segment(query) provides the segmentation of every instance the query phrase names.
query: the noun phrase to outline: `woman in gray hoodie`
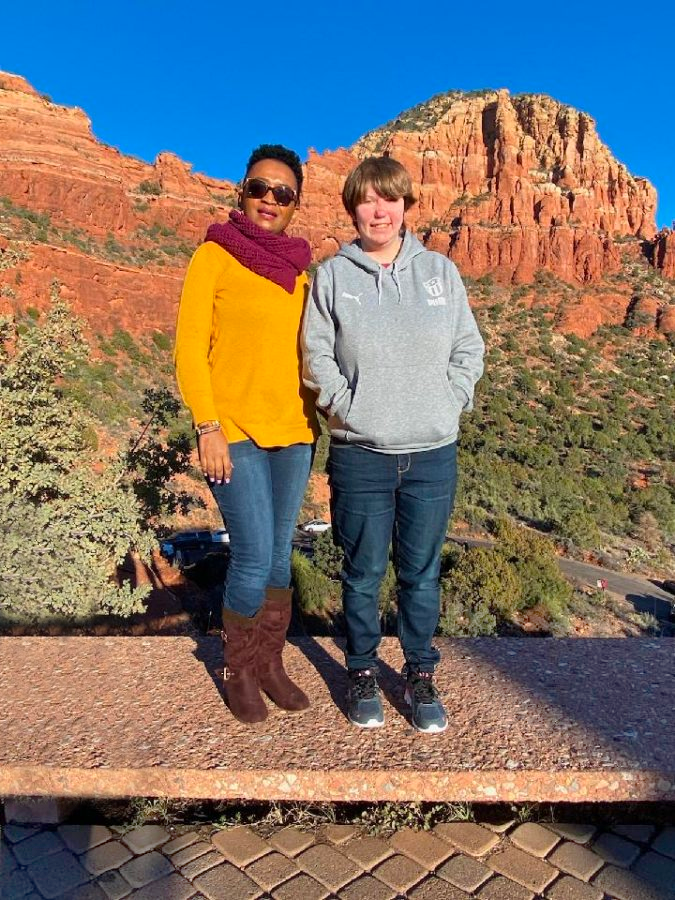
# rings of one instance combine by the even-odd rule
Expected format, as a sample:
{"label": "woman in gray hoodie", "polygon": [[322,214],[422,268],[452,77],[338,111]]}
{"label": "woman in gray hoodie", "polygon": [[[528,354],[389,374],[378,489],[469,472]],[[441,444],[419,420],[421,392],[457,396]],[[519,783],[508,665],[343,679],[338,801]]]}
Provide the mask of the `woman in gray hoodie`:
{"label": "woman in gray hoodie", "polygon": [[385,723],[377,675],[377,650],[381,637],[378,597],[392,542],[398,583],[398,631],[405,659],[406,695],[415,729],[430,733],[446,730],[447,718],[432,677],[440,655],[432,643],[440,612],[439,573],[441,551],[453,505],[456,481],[456,442],[461,411],[472,409],[473,387],[482,374],[484,346],[456,268],[448,258],[427,250],[403,224],[404,213],[415,201],[410,177],[402,165],[389,157],[370,157],[358,165],[345,182],[342,198],[360,237],[319,266],[313,282],[303,326],[305,383],[318,393],[317,404],[327,414],[331,437],[328,465],[334,538],[344,552],[343,601],[347,632],[348,716],[359,727],[376,727]]}

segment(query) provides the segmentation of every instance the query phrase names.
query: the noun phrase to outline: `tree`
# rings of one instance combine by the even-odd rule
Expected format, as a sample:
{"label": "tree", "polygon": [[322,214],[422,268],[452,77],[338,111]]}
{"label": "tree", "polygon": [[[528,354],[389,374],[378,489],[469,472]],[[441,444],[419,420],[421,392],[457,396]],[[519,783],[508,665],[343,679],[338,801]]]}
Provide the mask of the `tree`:
{"label": "tree", "polygon": [[115,570],[130,551],[148,559],[155,540],[144,526],[143,513],[121,460],[95,460],[89,440],[93,424],[78,405],[65,397],[60,385],[66,373],[89,353],[79,323],[58,296],[58,286],[52,286],[52,305],[43,322],[20,327],[5,318],[0,323],[0,616],[6,620],[34,622],[63,617],[82,619],[101,613],[130,614],[140,610],[150,587],[117,583]]}
{"label": "tree", "polygon": [[150,388],[145,391],[142,403],[142,408],[147,417],[141,428],[140,436],[130,439],[128,449],[122,455],[121,461],[125,470],[130,475],[130,482],[140,508],[142,521],[147,526],[156,522],[162,513],[170,515],[179,510],[185,514],[196,501],[188,492],[175,490],[171,482],[173,476],[185,471],[189,466],[191,450],[191,441],[185,433],[165,437],[164,432],[169,422],[177,416],[181,407],[179,400],[167,390]]}

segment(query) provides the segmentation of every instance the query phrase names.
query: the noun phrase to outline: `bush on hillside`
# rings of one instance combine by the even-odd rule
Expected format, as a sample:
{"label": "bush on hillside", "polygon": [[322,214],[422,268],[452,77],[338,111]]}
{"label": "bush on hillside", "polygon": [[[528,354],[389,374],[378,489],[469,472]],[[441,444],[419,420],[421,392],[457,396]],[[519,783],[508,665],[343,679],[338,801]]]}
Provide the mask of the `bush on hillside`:
{"label": "bush on hillside", "polygon": [[513,567],[521,582],[522,590],[519,608],[528,609],[539,605],[551,619],[563,619],[573,596],[573,590],[560,571],[554,545],[547,538],[528,529],[515,526],[511,521],[503,518],[496,522],[495,531],[498,542],[498,550]]}
{"label": "bush on hillside", "polygon": [[447,635],[475,636],[495,633],[499,625],[507,623],[521,610],[538,607],[553,624],[565,621],[573,594],[571,587],[560,572],[553,544],[545,537],[529,530],[517,527],[506,518],[499,518],[494,527],[497,544],[491,549],[470,549],[456,559],[452,567],[443,566],[440,630]]}
{"label": "bush on hillside", "polygon": [[441,581],[441,614],[439,626],[441,633],[452,636],[471,636],[495,634],[498,619],[507,619],[520,607],[522,595],[522,584],[513,566],[497,551],[473,547],[464,553],[455,566]]}
{"label": "bush on hillside", "polygon": [[121,459],[138,503],[142,520],[148,524],[157,525],[161,516],[172,515],[178,511],[185,515],[196,502],[192,495],[184,491],[175,489],[171,480],[174,475],[184,472],[189,468],[192,445],[191,437],[183,431],[166,434],[167,427],[177,416],[181,408],[180,401],[166,389],[146,389],[142,402],[142,409],[146,417],[138,436],[130,439],[129,447],[122,455]]}
{"label": "bush on hillside", "polygon": [[308,613],[323,611],[332,601],[337,600],[339,593],[339,585],[328,578],[305,556],[297,551],[293,551],[291,559],[292,581],[296,598],[301,610]]}
{"label": "bush on hillside", "polygon": [[342,549],[335,544],[332,529],[320,533],[314,538],[312,546],[313,552],[313,563],[320,572],[328,578],[332,580],[339,580],[342,568],[344,556]]}
{"label": "bush on hillside", "polygon": [[173,405],[159,391],[145,400],[144,409],[150,418],[133,447],[115,459],[103,460],[94,456],[98,443],[95,423],[72,395],[63,389],[66,379],[90,354],[79,323],[58,296],[58,286],[53,286],[51,307],[43,318],[20,327],[6,318],[0,324],[0,620],[35,624],[61,618],[82,621],[99,614],[129,615],[142,609],[149,586],[133,587],[116,579],[117,568],[131,552],[147,560],[156,541],[150,529],[157,514],[180,504],[180,495],[172,496],[165,483],[168,476],[186,465],[187,447],[162,445],[159,429],[173,412]]}

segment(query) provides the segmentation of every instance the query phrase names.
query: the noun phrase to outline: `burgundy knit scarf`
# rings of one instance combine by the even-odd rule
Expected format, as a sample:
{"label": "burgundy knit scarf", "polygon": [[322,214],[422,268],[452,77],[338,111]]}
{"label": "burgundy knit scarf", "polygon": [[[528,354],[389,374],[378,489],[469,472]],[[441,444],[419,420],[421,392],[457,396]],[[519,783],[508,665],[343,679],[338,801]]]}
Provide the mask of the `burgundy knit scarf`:
{"label": "burgundy knit scarf", "polygon": [[296,279],[308,266],[311,260],[311,251],[308,242],[301,238],[271,233],[261,228],[250,220],[240,210],[231,210],[228,223],[213,223],[207,230],[205,240],[217,243],[248,269],[276,283],[289,293],[294,293]]}

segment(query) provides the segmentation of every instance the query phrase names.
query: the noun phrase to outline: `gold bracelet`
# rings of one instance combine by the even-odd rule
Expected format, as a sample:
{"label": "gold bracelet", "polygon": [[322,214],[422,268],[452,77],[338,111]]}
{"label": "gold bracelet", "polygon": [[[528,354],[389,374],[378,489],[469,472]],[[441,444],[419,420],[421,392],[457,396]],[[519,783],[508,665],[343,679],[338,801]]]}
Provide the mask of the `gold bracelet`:
{"label": "gold bracelet", "polygon": [[199,423],[195,426],[195,430],[198,436],[220,430],[221,426],[220,422],[217,420],[210,420]]}

